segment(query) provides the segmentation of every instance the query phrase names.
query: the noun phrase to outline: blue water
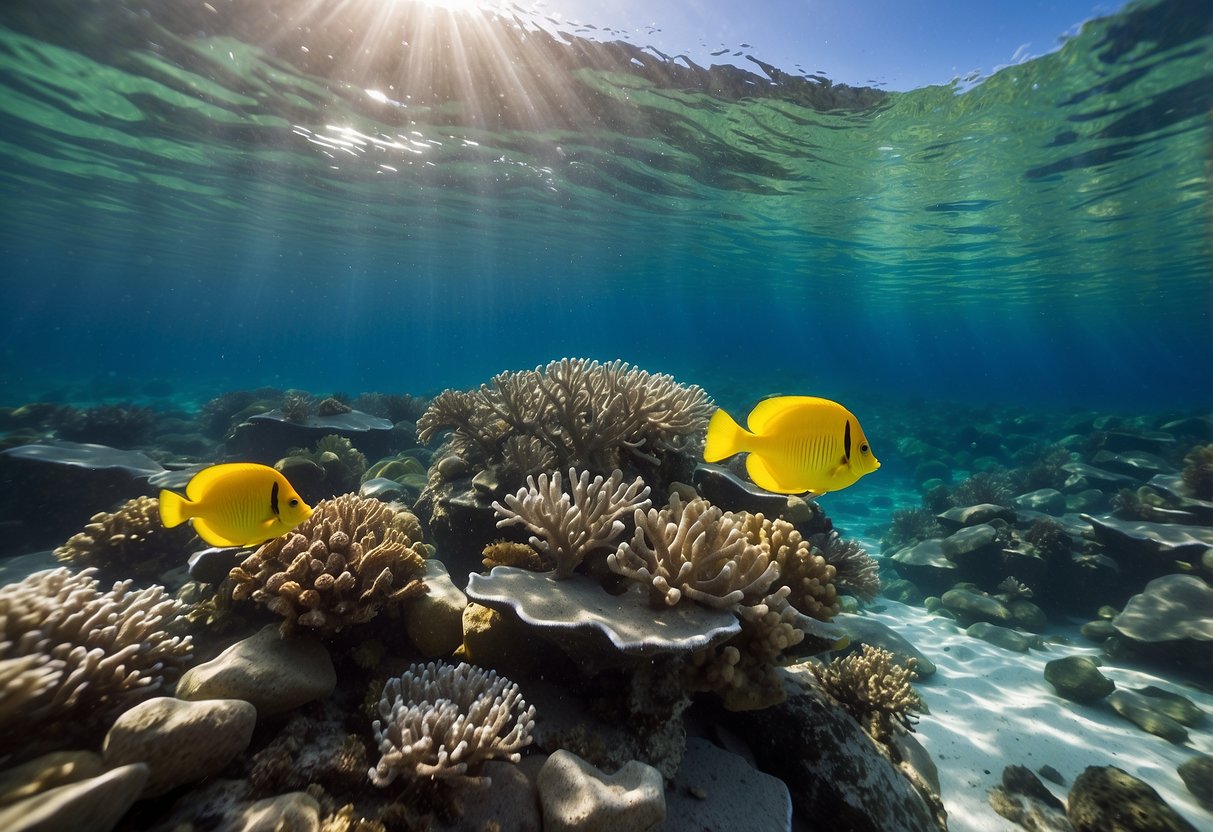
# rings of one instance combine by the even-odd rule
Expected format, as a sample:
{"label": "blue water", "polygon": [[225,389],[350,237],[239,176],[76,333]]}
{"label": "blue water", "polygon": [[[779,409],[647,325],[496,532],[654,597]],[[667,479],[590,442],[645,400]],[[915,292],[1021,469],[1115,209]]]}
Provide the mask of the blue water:
{"label": "blue water", "polygon": [[[752,71],[693,72],[649,54],[511,28],[507,19],[398,19],[412,46],[402,53],[385,42],[368,58],[319,26],[305,35],[269,25],[269,8],[211,15],[151,6],[139,13],[65,24],[66,5],[10,2],[0,14],[0,383],[5,405],[40,399],[135,399],[150,392],[199,401],[224,390],[269,385],[322,392],[376,390],[429,393],[570,355],[623,360],[746,402],[773,392],[808,392],[891,403],[920,399],[1144,410],[1209,406],[1213,398],[1207,159],[1212,88],[1208,9],[1191,0],[1163,0],[1093,23],[1056,53],[1001,71],[977,85],[889,94]],[[455,32],[475,57],[462,76],[425,49]],[[510,62],[472,44],[495,43],[531,71],[507,73]],[[273,8],[288,19],[304,7],[283,1]]]}

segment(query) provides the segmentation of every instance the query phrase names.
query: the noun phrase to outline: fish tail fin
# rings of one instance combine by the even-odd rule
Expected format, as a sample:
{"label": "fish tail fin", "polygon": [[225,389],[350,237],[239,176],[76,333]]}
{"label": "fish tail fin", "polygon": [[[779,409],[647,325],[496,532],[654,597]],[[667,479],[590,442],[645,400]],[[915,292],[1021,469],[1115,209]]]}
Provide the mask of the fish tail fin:
{"label": "fish tail fin", "polygon": [[190,518],[190,503],[187,499],[176,493],[168,490],[162,490],[159,495],[159,509],[161,521],[165,527],[170,528],[180,525]]}
{"label": "fish tail fin", "polygon": [[705,462],[717,462],[742,451],[746,440],[751,434],[743,428],[722,409],[717,409],[711,418],[707,429],[704,453]]}

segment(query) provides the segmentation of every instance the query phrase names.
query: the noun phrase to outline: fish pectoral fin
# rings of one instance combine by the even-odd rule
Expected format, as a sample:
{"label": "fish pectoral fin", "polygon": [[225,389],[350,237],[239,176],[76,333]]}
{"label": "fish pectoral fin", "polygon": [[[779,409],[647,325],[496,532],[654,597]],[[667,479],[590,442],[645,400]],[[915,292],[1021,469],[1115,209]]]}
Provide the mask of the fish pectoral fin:
{"label": "fish pectoral fin", "polygon": [[848,468],[848,461],[844,456],[838,465],[833,469],[831,471],[829,476],[832,478],[839,475]]}

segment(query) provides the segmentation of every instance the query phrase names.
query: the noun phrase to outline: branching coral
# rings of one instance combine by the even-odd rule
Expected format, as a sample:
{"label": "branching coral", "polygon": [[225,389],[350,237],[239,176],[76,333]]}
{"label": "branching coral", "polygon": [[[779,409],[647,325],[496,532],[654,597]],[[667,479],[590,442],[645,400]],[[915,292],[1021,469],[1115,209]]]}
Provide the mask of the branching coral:
{"label": "branching coral", "polygon": [[160,519],[158,499],[151,497],[141,496],[126,502],[114,513],[104,512],[94,515],[84,529],[53,551],[58,560],[84,567],[92,566],[124,575],[142,576],[160,573],[167,557],[179,559],[197,539],[188,524],[171,529],[165,528]]}
{"label": "branching coral", "polygon": [[842,539],[835,530],[814,535],[809,538],[814,550],[820,552],[826,563],[835,568],[834,584],[840,590],[849,592],[866,601],[871,601],[881,592],[881,582],[879,574],[879,565],[858,542]]}
{"label": "branching coral", "polygon": [[406,511],[399,512],[376,500],[351,494],[318,503],[309,519],[288,534],[267,542],[231,572],[234,600],[253,599],[285,618],[281,628],[285,635],[299,626],[329,634],[372,619],[383,606],[400,602],[427,591],[421,577],[427,552],[423,544],[409,536],[420,531],[415,517]]}
{"label": "branching coral", "polygon": [[789,603],[802,613],[821,620],[828,620],[838,612],[839,604],[834,582],[836,569],[825,561],[789,522],[778,519],[772,521],[759,514],[742,515],[741,519],[743,528],[749,541],[765,549],[771,561],[777,565],[779,583],[789,588]]}
{"label": "branching coral", "polygon": [[625,454],[656,464],[656,452],[676,445],[679,439],[702,431],[715,406],[699,386],[680,386],[669,375],[648,373],[620,361],[604,364],[583,359],[563,359],[534,370],[502,373],[474,392],[445,391],[435,398],[418,423],[419,439],[426,444],[441,430],[451,428],[453,449],[462,456],[502,462],[507,438],[519,436],[535,437],[552,452],[560,466],[571,465],[602,472],[619,466]]}
{"label": "branching coral", "polygon": [[667,605],[676,605],[683,596],[715,608],[730,608],[759,599],[779,576],[779,569],[767,548],[748,538],[741,518],[721,510],[702,498],[695,498],[684,505],[675,492],[666,509],[635,510],[636,531],[631,542],[624,542],[608,559],[609,568],[618,574],[649,584],[656,599]]}
{"label": "branching coral", "polygon": [[916,675],[914,671],[915,658],[907,659],[905,666],[896,665],[893,653],[868,645],[863,645],[862,652],[835,659],[823,667],[814,667],[813,671],[824,690],[861,723],[867,732],[876,740],[887,743],[898,728],[912,731],[916,716],[924,707],[921,699],[911,684]]}
{"label": "branching coral", "polygon": [[165,632],[180,616],[186,606],[168,596],[160,585],[132,592],[129,581],[117,583],[108,591],[100,592],[93,568],[72,574],[66,567],[37,573],[0,589],[0,745],[6,745],[50,718],[62,719],[69,713],[101,715],[150,695],[164,682],[173,677],[192,655],[192,639]]}
{"label": "branching coral", "polygon": [[555,566],[557,578],[568,578],[591,550],[610,548],[626,528],[622,519],[651,506],[648,496],[650,490],[638,476],[631,484],[624,484],[622,472],[615,470],[608,479],[598,475],[591,482],[588,470],[577,475],[576,469],[568,469],[570,493],[564,493],[560,471],[550,477],[541,473],[537,479],[528,476],[527,487],[505,498],[506,506],[494,501],[493,506],[499,516],[498,526],[523,525],[534,533],[529,543]]}
{"label": "branching coral", "polygon": [[517,685],[496,674],[465,663],[454,665],[434,663],[412,666],[402,676],[387,680],[377,707],[381,718],[373,722],[373,732],[382,757],[368,775],[375,786],[386,787],[399,777],[443,779],[450,782],[476,786],[490,786],[490,778],[478,774],[483,763],[496,758],[518,763],[521,750],[531,743],[536,711],[523,700]]}

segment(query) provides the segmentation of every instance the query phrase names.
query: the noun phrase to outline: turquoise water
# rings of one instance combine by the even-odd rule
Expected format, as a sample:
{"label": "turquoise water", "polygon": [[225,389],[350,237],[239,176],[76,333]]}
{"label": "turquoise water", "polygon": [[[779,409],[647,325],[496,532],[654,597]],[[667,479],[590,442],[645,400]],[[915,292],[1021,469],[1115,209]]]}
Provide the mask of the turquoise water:
{"label": "turquoise water", "polygon": [[776,391],[898,402],[911,397],[1139,410],[1211,404],[1213,369],[1207,160],[1213,60],[1207,5],[1191,0],[1136,4],[1090,24],[1055,53],[1001,70],[977,84],[888,93],[793,76],[753,61],[751,69],[689,67],[636,47],[538,28],[516,13],[472,17],[409,4],[343,11],[339,27],[307,3],[208,6],[128,2],[77,15],[74,3],[9,1],[0,12],[0,385],[5,405],[43,398],[86,400],[160,394],[203,400],[222,390],[265,385],[354,393],[363,389],[430,393],[567,356],[621,359],[747,402]]}

